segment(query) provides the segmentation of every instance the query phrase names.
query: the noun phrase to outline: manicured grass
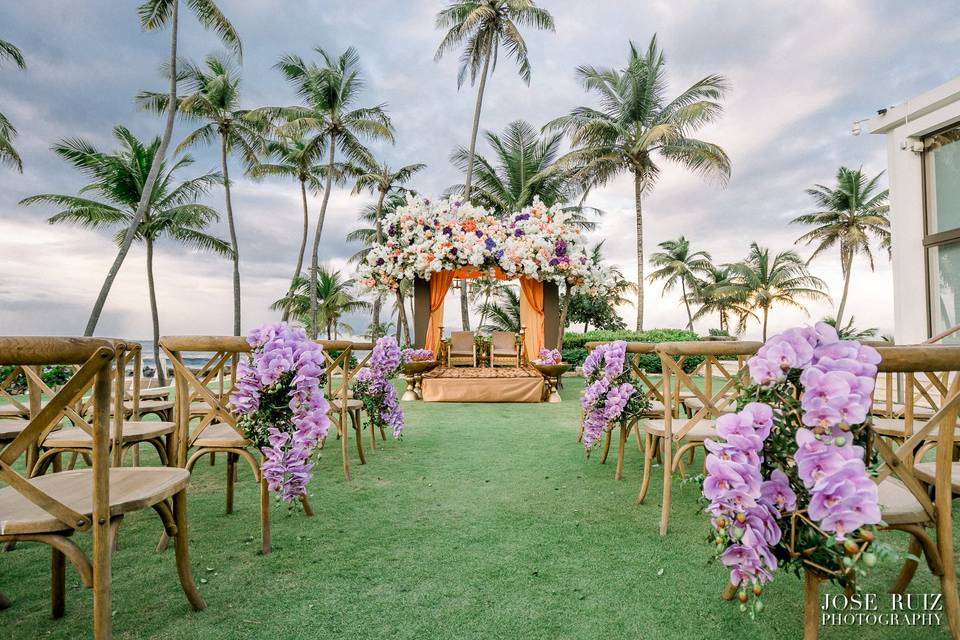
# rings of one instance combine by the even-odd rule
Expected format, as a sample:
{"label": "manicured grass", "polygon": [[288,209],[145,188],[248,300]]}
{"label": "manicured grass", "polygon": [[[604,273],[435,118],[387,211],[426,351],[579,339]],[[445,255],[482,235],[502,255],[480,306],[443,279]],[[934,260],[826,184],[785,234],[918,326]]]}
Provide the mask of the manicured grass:
{"label": "manicured grass", "polygon": [[[405,404],[409,429],[401,442],[387,442],[361,467],[353,457],[353,481],[342,480],[338,446],[325,450],[311,487],[315,518],[274,507],[272,555],[260,556],[256,486],[242,466],[235,514],[224,516],[225,464],[197,466],[190,496],[190,538],[194,572],[209,609],[192,613],[178,585],[172,553],[153,553],[160,526],[152,511],[134,515],[125,522],[114,562],[114,629],[117,638],[272,638],[418,639],[422,638],[585,639],[654,638],[692,640],[721,637],[798,638],[801,633],[801,582],[784,573],[765,591],[766,612],[755,622],[719,597],[727,572],[711,562],[696,484],[676,484],[670,535],[658,537],[660,476],[655,476],[647,505],[634,506],[643,460],[632,440],[623,481],[613,481],[613,458],[603,467],[576,443],[582,379],[568,380],[562,404],[523,405]],[[91,594],[68,567],[68,613],[62,620],[49,619],[48,549],[23,543],[12,553],[0,555],[0,587],[15,605],[0,614],[3,638],[89,638]],[[941,629],[902,627],[825,627],[821,638],[905,639],[948,637]],[[900,565],[879,563],[864,587],[883,596]],[[910,590],[939,593],[939,585],[922,565]],[[906,534],[888,533],[882,538],[905,550]],[[88,548],[89,536],[79,535],[78,540]]]}

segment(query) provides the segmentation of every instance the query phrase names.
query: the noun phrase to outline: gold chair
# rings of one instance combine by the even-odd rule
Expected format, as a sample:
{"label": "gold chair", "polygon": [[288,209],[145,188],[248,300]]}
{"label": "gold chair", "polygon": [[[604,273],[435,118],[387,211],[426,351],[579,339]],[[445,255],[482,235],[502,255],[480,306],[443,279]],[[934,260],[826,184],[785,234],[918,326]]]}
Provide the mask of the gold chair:
{"label": "gold chair", "polygon": [[520,349],[518,341],[518,334],[507,331],[493,331],[491,335],[490,358],[490,367],[492,368],[499,364],[503,364],[514,367],[520,367],[521,358]]}
{"label": "gold chair", "polygon": [[[646,497],[652,472],[652,459],[655,448],[659,446],[663,456],[664,475],[660,527],[660,536],[667,535],[673,473],[678,470],[685,475],[682,459],[684,453],[694,454],[696,448],[703,448],[706,438],[716,438],[715,419],[736,403],[736,387],[749,375],[745,361],[758,350],[762,343],[733,341],[699,342],[662,342],[656,345],[655,352],[659,355],[662,368],[663,404],[666,408],[662,419],[642,419],[640,426],[645,433],[644,454],[644,475],[636,503],[642,504]],[[678,398],[683,391],[702,401],[703,406],[689,417],[675,416],[676,407],[674,398]],[[683,367],[687,357],[703,356],[703,390]],[[724,381],[719,388],[715,388],[715,375]]]}
{"label": "gold chair", "polygon": [[476,333],[469,331],[458,331],[451,333],[449,346],[447,352],[447,367],[452,367],[460,365],[464,365],[474,367],[478,367],[478,358],[476,342]]}
{"label": "gold chair", "polygon": [[[0,490],[0,542],[38,542],[51,546],[51,610],[55,619],[64,616],[66,595],[65,562],[68,558],[77,570],[84,585],[93,588],[93,638],[112,638],[111,561],[114,534],[125,514],[152,508],[159,514],[167,534],[175,539],[176,562],[181,585],[191,605],[198,611],[206,606],[195,585],[189,563],[186,493],[191,475],[185,469],[165,467],[135,468],[110,468],[110,413],[114,344],[106,340],[85,338],[5,337],[0,338],[0,364],[39,366],[53,364],[81,365],[73,376],[40,411],[32,412],[28,426],[12,441],[0,450],[0,477],[7,485]],[[92,468],[59,472],[35,478],[24,478],[11,464],[52,424],[60,420],[74,401],[92,387]],[[91,560],[71,538],[72,534],[90,530],[93,538]]]}

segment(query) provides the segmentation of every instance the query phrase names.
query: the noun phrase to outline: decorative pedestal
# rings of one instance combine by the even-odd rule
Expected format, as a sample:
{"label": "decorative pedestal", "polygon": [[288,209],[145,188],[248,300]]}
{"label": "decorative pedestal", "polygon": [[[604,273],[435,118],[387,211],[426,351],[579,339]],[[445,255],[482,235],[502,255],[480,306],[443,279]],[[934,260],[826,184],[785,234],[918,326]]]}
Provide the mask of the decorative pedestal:
{"label": "decorative pedestal", "polygon": [[547,402],[554,403],[558,403],[562,401],[558,391],[562,375],[572,369],[572,365],[564,363],[549,365],[544,365],[533,363],[533,365],[544,377],[547,387]]}
{"label": "decorative pedestal", "polygon": [[401,398],[401,401],[412,401],[421,400],[422,396],[419,390],[421,386],[423,374],[437,367],[439,363],[435,360],[429,361],[414,361],[406,363],[402,366],[402,376],[407,385],[407,387]]}

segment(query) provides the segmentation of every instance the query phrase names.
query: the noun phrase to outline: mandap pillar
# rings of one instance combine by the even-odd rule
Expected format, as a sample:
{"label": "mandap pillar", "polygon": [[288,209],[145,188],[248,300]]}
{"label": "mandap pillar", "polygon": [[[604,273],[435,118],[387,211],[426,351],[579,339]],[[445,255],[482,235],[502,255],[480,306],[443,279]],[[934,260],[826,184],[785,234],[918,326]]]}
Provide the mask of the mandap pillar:
{"label": "mandap pillar", "polygon": [[429,324],[430,310],[430,282],[419,277],[414,279],[414,317],[413,321],[414,339],[414,344],[419,348],[425,348],[426,336]]}
{"label": "mandap pillar", "polygon": [[[559,289],[557,284],[549,281],[544,283],[544,347],[548,349],[558,347],[561,336],[560,319],[560,310]],[[532,354],[531,359],[538,357],[538,354]]]}

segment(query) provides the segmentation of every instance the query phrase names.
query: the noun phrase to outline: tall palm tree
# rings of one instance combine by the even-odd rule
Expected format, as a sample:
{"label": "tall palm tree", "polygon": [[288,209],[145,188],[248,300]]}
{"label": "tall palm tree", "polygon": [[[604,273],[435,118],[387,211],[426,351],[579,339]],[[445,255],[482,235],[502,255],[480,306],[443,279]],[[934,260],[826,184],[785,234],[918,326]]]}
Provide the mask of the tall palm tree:
{"label": "tall palm tree", "polygon": [[625,69],[601,68],[586,65],[577,68],[577,75],[587,91],[598,93],[600,100],[600,109],[582,106],[548,124],[546,128],[566,131],[574,148],[560,160],[579,167],[579,174],[587,186],[603,185],[626,171],[632,173],[634,184],[638,291],[636,330],[642,330],[644,309],[644,268],[642,200],[655,186],[661,174],[660,160],[671,161],[700,175],[717,178],[724,183],[730,178],[730,161],[723,149],[714,144],[690,136],[694,131],[718,119],[723,110],[719,102],[728,88],[728,81],[721,75],[709,75],[699,80],[672,99],[667,98],[668,85],[663,54],[654,35],[645,52],[640,52],[634,42],[630,43],[628,60]]}
{"label": "tall palm tree", "polygon": [[[342,326],[341,318],[344,314],[369,309],[369,303],[358,299],[353,295],[352,290],[355,283],[352,279],[343,279],[341,271],[320,267],[317,270],[316,286],[313,297],[308,293],[312,283],[310,278],[301,277],[296,282],[293,296],[284,296],[271,305],[271,309],[278,310],[289,309],[292,317],[310,328],[312,334],[317,334],[317,329],[308,325],[315,320],[325,327],[327,339],[333,339]],[[319,307],[315,312],[312,307],[314,299],[319,300]]]}
{"label": "tall palm tree", "polygon": [[[165,125],[157,157],[165,158],[173,128],[177,101],[177,54],[179,11],[180,0],[146,0],[138,8],[141,27],[148,31],[159,30],[169,24],[171,28],[171,35],[169,59],[165,68],[170,81]],[[113,283],[136,236],[136,231],[142,221],[149,203],[149,196],[158,177],[159,163],[154,163],[152,168],[157,169],[146,176],[143,195],[114,261],[109,269],[93,307],[84,332],[86,336],[93,335]],[[222,13],[213,0],[183,0],[204,28],[214,30],[223,42],[241,56],[242,51],[239,37],[233,26]]]}
{"label": "tall palm tree", "polygon": [[[377,194],[377,200],[374,210],[375,240],[377,244],[382,244],[384,240],[382,228],[382,217],[385,199],[391,194],[401,195],[409,191],[404,185],[411,180],[416,173],[424,169],[427,165],[420,163],[406,165],[395,169],[385,163],[378,163],[370,157],[360,158],[361,163],[357,168],[356,182],[353,191],[354,195],[365,190]],[[372,323],[375,328],[380,326],[381,295],[377,293],[373,304]],[[401,296],[399,290],[396,295]]]}
{"label": "tall palm tree", "polygon": [[[12,140],[17,136],[17,131],[3,113],[0,113],[0,164],[10,165],[22,173],[22,160],[12,144]],[[26,64],[21,51],[13,44],[4,40],[0,40],[0,64],[10,61],[21,70],[26,69]]]}
{"label": "tall palm tree", "polygon": [[681,293],[688,317],[688,330],[693,331],[693,314],[691,310],[689,293],[697,289],[697,277],[710,272],[712,266],[710,253],[703,251],[691,251],[689,242],[683,235],[674,240],[669,240],[659,243],[661,250],[652,254],[650,260],[652,266],[656,269],[648,276],[649,282],[663,281],[663,294],[672,291],[678,283],[681,289]]}
{"label": "tall palm tree", "polygon": [[349,163],[358,164],[370,158],[370,153],[362,143],[361,138],[393,140],[393,128],[383,104],[370,107],[354,107],[363,83],[359,68],[359,57],[355,49],[350,47],[336,59],[321,48],[314,49],[322,57],[322,64],[308,63],[297,55],[284,55],[275,66],[295,87],[301,98],[307,103],[303,106],[279,107],[265,107],[256,111],[269,116],[287,120],[280,127],[281,133],[296,132],[310,132],[318,134],[314,140],[328,152],[326,179],[320,212],[317,220],[311,257],[311,285],[308,289],[313,320],[309,325],[314,339],[318,328],[317,274],[319,245],[330,195],[335,177],[339,182],[345,178],[345,164],[337,165],[335,152],[340,151]]}
{"label": "tall palm tree", "polygon": [[512,287],[503,287],[499,292],[495,301],[489,302],[484,305],[485,309],[484,314],[488,321],[486,325],[479,328],[497,331],[506,331],[519,332],[521,324],[520,313],[520,302],[518,290]]}
{"label": "tall palm tree", "polygon": [[730,316],[734,315],[738,320],[738,325],[745,323],[747,317],[757,318],[751,310],[746,307],[746,297],[743,289],[737,286],[733,279],[731,265],[713,265],[696,280],[694,289],[688,294],[690,301],[700,306],[692,317],[694,321],[700,320],[712,313],[718,314],[719,320],[718,328],[721,332],[729,334],[730,328]]}
{"label": "tall palm tree", "polygon": [[[468,202],[471,197],[474,161],[481,109],[488,75],[495,70],[501,44],[518,65],[518,72],[525,83],[529,85],[530,69],[527,46],[518,26],[528,26],[541,30],[554,30],[554,20],[549,12],[537,6],[533,0],[456,0],[436,15],[436,27],[446,32],[435,54],[435,60],[439,60],[447,53],[462,44],[458,77],[458,89],[462,86],[469,73],[471,85],[479,79],[467,161],[463,196]],[[469,329],[468,286],[461,286],[461,312],[464,331]]]}
{"label": "tall palm tree", "polygon": [[[265,176],[283,176],[296,179],[300,185],[303,218],[302,233],[296,265],[287,294],[293,295],[294,284],[301,275],[309,232],[309,214],[307,192],[308,185],[315,194],[323,190],[321,179],[327,168],[322,163],[324,148],[318,141],[319,136],[307,137],[301,132],[295,132],[267,142],[266,155],[274,162],[259,162],[249,169],[249,174],[256,179]],[[289,311],[285,308],[281,319],[285,321],[289,320]]]}
{"label": "tall palm tree", "polygon": [[[239,109],[240,75],[233,61],[227,56],[211,54],[207,56],[202,66],[189,61],[181,62],[180,80],[186,93],[177,99],[179,115],[189,120],[203,123],[188,134],[176,149],[177,153],[193,145],[210,143],[219,138],[221,169],[224,179],[223,183],[228,227],[232,249],[234,312],[233,335],[241,335],[241,293],[239,263],[239,249],[232,203],[228,156],[236,152],[249,167],[255,165],[264,143],[262,128],[248,116],[249,110]],[[144,108],[161,113],[167,109],[168,94],[142,91],[137,97],[137,102]]]}
{"label": "tall palm tree", "polygon": [[[81,195],[40,194],[24,199],[20,204],[29,205],[40,203],[51,204],[63,209],[48,219],[51,224],[70,223],[97,230],[115,229],[115,240],[118,245],[124,241],[131,221],[137,212],[146,178],[156,163],[158,179],[151,192],[142,222],[138,224],[135,239],[145,244],[147,281],[153,327],[153,350],[160,384],[165,385],[165,373],[159,365],[159,317],[153,265],[154,245],[164,236],[190,248],[229,256],[233,251],[228,243],[207,233],[206,228],[220,219],[218,213],[210,207],[197,203],[198,199],[224,180],[221,174],[212,172],[178,183],[174,179],[175,173],[191,165],[194,161],[188,156],[181,156],[168,168],[159,151],[161,140],[158,136],[147,143],[141,141],[124,126],[114,128],[114,135],[121,145],[119,151],[104,153],[82,139],[65,139],[52,148],[55,152],[94,181],[80,189]],[[96,194],[96,199],[85,196],[91,193]]]}
{"label": "tall palm tree", "polygon": [[507,286],[502,281],[495,278],[481,277],[469,281],[471,289],[470,294],[476,304],[476,310],[480,315],[478,322],[478,327],[483,327],[486,319],[486,314],[489,309],[490,298],[497,299]]}
{"label": "tall palm tree", "polygon": [[834,246],[839,246],[844,285],[836,316],[836,326],[842,326],[851,277],[853,259],[858,254],[865,255],[872,271],[875,265],[870,242],[878,240],[882,249],[888,247],[890,238],[889,208],[887,201],[889,193],[887,189],[879,190],[879,181],[883,172],[869,179],[861,170],[840,167],[836,175],[836,184],[834,188],[819,184],[807,190],[820,210],[793,218],[792,223],[810,225],[815,227],[801,236],[796,243],[817,244],[810,260]]}
{"label": "tall palm tree", "polygon": [[[737,287],[742,291],[746,307],[752,311],[759,311],[762,315],[763,341],[767,339],[768,318],[770,310],[777,304],[789,306],[806,311],[806,307],[799,300],[815,301],[829,300],[829,296],[825,293],[826,283],[821,279],[810,274],[806,263],[796,252],[789,250],[781,252],[771,258],[770,250],[759,246],[753,241],[746,261],[731,264],[732,279]],[[741,318],[740,333],[745,328],[746,316]]]}

